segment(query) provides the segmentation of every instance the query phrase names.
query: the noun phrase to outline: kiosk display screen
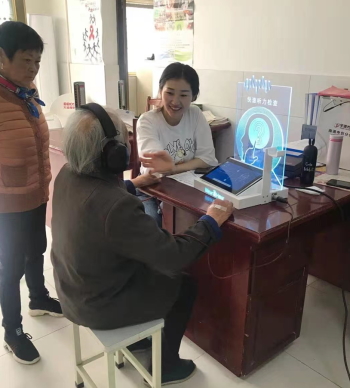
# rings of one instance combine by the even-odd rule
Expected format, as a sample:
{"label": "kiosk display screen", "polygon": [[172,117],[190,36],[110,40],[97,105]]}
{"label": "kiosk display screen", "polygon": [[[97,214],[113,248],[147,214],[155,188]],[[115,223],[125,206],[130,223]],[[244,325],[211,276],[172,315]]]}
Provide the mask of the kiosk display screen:
{"label": "kiosk display screen", "polygon": [[262,179],[262,175],[263,171],[258,168],[241,162],[231,158],[200,178],[211,183],[229,192],[237,195],[241,193],[250,187],[257,182]]}

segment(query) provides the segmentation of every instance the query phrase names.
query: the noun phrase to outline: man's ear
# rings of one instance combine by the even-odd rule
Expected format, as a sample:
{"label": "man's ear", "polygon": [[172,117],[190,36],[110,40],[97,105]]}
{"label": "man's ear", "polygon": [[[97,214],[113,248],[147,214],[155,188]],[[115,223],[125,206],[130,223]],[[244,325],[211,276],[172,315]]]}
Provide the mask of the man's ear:
{"label": "man's ear", "polygon": [[5,59],[6,56],[4,51],[0,46],[0,63],[3,63]]}
{"label": "man's ear", "polygon": [[6,63],[7,60],[8,62],[8,58],[4,50],[0,47],[0,67]]}

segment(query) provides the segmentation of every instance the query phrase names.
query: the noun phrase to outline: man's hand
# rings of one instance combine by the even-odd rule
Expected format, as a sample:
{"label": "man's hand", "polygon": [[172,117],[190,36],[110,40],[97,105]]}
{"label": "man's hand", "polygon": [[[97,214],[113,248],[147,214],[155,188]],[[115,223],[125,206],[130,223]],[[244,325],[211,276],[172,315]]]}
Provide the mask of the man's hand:
{"label": "man's hand", "polygon": [[152,173],[156,172],[164,174],[171,173],[174,171],[175,165],[173,159],[166,150],[162,151],[158,151],[153,153],[144,153],[143,157],[139,157],[143,167],[150,169]]}
{"label": "man's hand", "polygon": [[131,179],[131,182],[134,184],[135,188],[139,188],[152,185],[160,182],[160,178],[159,178],[156,176],[151,174],[151,172],[144,174],[137,177],[133,179]]}
{"label": "man's hand", "polygon": [[234,208],[232,202],[225,200],[224,201],[216,199],[209,207],[207,211],[207,215],[208,215],[215,219],[219,226],[220,226],[232,215]]}

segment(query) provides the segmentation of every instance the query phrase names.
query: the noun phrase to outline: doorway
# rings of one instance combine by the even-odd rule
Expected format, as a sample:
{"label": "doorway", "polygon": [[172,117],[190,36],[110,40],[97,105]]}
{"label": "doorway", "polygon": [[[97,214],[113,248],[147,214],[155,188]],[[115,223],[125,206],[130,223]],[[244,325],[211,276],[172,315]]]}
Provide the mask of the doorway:
{"label": "doorway", "polygon": [[145,112],[147,96],[152,95],[153,83],[154,47],[154,37],[153,0],[126,0],[126,20],[127,42],[128,75],[129,85],[129,109],[135,112],[136,116]]}

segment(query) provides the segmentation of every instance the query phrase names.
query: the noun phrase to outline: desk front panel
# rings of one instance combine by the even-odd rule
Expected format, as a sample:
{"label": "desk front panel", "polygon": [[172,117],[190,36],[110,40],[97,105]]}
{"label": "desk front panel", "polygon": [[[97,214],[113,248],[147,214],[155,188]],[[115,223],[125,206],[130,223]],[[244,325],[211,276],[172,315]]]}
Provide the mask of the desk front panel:
{"label": "desk front panel", "polygon": [[[249,237],[245,238],[230,228],[223,226],[223,239],[208,250],[206,254],[188,269],[198,284],[198,295],[193,314],[186,335],[203,349],[238,376],[246,375],[299,336],[307,275],[307,264],[310,256],[309,251],[305,246],[307,236],[301,227],[285,250],[286,234],[279,239],[259,244],[253,243]],[[198,214],[165,203],[163,208],[164,216],[164,227],[174,233],[181,233],[198,220]],[[271,264],[258,268],[261,265],[279,258]]]}

